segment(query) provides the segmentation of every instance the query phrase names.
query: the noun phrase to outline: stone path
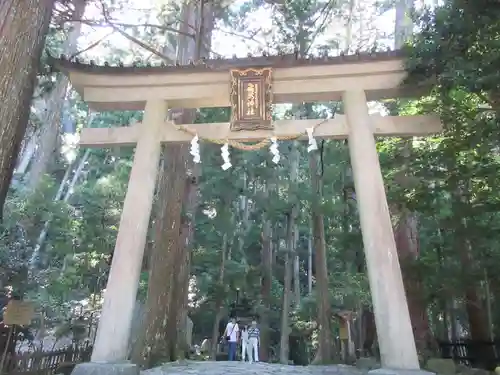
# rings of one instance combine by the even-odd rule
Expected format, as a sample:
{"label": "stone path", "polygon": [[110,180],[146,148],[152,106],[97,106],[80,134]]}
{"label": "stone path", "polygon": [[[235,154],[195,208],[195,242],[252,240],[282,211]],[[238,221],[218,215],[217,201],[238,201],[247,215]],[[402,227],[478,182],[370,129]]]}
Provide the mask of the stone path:
{"label": "stone path", "polygon": [[141,372],[141,375],[239,375],[363,375],[363,371],[351,366],[343,365],[315,366],[297,366],[276,364],[260,363],[256,363],[252,364],[235,361],[236,362],[212,361],[188,361],[184,363],[170,363],[165,365]]}

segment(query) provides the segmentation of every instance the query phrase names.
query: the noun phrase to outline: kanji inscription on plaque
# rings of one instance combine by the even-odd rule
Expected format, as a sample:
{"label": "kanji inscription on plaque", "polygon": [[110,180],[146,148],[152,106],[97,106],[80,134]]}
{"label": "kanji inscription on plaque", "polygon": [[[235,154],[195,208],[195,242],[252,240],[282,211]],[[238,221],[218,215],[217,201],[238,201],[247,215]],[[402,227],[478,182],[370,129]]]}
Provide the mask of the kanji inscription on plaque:
{"label": "kanji inscription on plaque", "polygon": [[230,94],[231,104],[231,131],[245,130],[273,129],[272,120],[272,70],[269,68],[256,69],[250,68],[242,70],[231,70],[231,90]]}

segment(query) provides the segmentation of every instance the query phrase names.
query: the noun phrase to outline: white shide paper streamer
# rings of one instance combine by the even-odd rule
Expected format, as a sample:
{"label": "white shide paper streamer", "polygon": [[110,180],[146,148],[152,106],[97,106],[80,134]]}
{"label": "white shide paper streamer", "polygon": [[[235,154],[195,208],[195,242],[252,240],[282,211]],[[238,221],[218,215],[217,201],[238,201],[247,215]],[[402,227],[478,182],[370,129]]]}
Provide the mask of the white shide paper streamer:
{"label": "white shide paper streamer", "polygon": [[317,143],[313,135],[314,129],[315,128],[307,128],[306,131],[308,136],[309,144],[307,151],[310,152],[318,149]]}
{"label": "white shide paper streamer", "polygon": [[229,146],[228,143],[225,143],[221,148],[221,156],[224,162],[224,163],[221,167],[224,171],[232,167],[230,160]]}
{"label": "white shide paper streamer", "polygon": [[190,153],[193,157],[193,162],[196,163],[201,163],[200,151],[199,140],[198,135],[195,135],[193,139],[191,140],[191,144]]}
{"label": "white shide paper streamer", "polygon": [[280,160],[280,155],[278,147],[277,138],[275,137],[271,137],[270,140],[271,140],[270,151],[273,156],[272,160],[276,165]]}

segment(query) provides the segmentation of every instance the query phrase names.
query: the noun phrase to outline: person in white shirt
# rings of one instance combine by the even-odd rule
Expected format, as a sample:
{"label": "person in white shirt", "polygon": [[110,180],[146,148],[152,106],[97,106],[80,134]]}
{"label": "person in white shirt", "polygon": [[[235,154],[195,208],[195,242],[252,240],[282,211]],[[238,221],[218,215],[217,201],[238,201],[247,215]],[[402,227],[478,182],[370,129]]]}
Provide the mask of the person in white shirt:
{"label": "person in white shirt", "polygon": [[243,362],[247,361],[246,360],[247,355],[249,360],[250,362],[251,357],[251,353],[249,349],[250,349],[248,345],[248,332],[247,327],[243,326],[241,330],[241,357]]}
{"label": "person in white shirt", "polygon": [[232,361],[236,360],[236,352],[238,337],[239,328],[235,318],[233,316],[230,321],[227,325],[223,335],[226,339],[228,343],[228,361]]}
{"label": "person in white shirt", "polygon": [[[259,358],[260,336],[260,331],[258,327],[257,328],[257,324],[256,320],[253,320],[250,328],[248,328],[248,335],[249,339],[248,340],[249,362],[252,363],[252,359],[256,360],[255,361],[255,362],[259,362]],[[253,353],[253,359],[252,356],[252,351]]]}

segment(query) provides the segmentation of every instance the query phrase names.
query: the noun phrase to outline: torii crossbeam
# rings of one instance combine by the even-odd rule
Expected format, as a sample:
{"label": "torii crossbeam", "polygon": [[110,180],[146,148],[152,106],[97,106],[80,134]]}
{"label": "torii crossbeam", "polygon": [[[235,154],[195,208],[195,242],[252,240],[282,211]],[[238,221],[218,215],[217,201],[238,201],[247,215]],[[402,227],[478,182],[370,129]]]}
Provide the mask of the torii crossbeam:
{"label": "torii crossbeam", "polygon": [[[117,362],[126,360],[131,323],[160,157],[160,147],[162,142],[186,142],[192,139],[192,134],[166,120],[168,108],[188,108],[232,106],[232,123],[188,125],[191,130],[209,138],[248,141],[305,133],[305,129],[316,126],[314,137],[348,139],[362,232],[383,368],[418,370],[419,365],[377,151],[374,136],[424,136],[439,132],[442,126],[435,116],[386,117],[369,115],[367,101],[406,96],[418,96],[422,88],[400,86],[405,76],[404,65],[399,52],[384,53],[315,59],[297,59],[293,56],[258,57],[242,59],[201,61],[187,66],[133,67],[98,66],[59,59],[53,63],[69,77],[73,86],[94,110],[144,110],[143,121],[132,126],[107,129],[83,129],[80,145],[87,147],[137,146],[122,215],[92,358],[93,362]],[[342,100],[345,115],[338,115],[332,120],[290,120],[271,122],[270,104]]]}
{"label": "torii crossbeam", "polygon": [[[215,123],[176,125],[169,121],[165,121],[158,134],[158,141],[165,143],[189,142],[192,138],[192,134],[178,129],[187,129],[198,134],[203,138],[210,138],[222,140],[234,140],[242,142],[268,139],[273,136],[280,137],[288,137],[298,134],[302,134],[302,139],[306,139],[306,129],[316,126],[314,136],[321,139],[344,139],[348,137],[348,128],[346,115],[336,115],[334,119],[326,120],[283,120],[274,122],[274,130],[260,130],[231,132],[229,123]],[[370,115],[370,125],[375,136],[398,136],[402,137],[415,136],[425,136],[439,132],[442,128],[438,118],[424,115],[416,116],[392,116]],[[111,128],[84,128],[81,133],[79,143],[83,147],[96,147],[136,146],[144,129],[143,123],[136,123],[131,126],[127,126]]]}

